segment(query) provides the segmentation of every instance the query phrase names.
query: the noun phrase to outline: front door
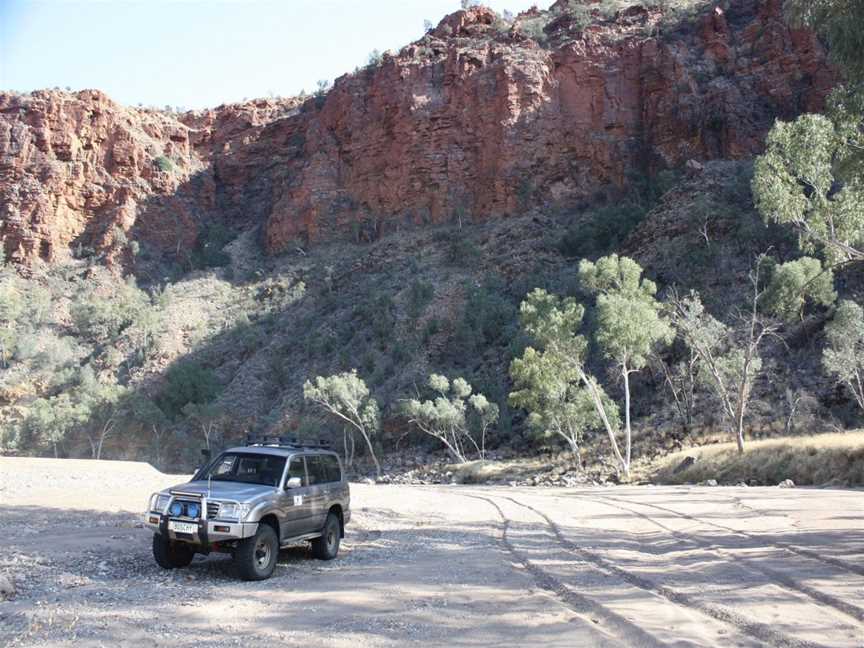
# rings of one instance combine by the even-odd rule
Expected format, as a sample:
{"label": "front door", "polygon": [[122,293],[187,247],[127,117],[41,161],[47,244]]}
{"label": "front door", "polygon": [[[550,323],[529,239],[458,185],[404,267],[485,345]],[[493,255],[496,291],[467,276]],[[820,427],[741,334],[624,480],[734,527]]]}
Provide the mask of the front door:
{"label": "front door", "polygon": [[293,456],[290,460],[286,480],[286,485],[292,477],[299,477],[302,485],[297,488],[286,488],[282,495],[283,522],[280,529],[283,542],[288,539],[311,532],[313,528],[313,499],[305,464],[304,456]]}

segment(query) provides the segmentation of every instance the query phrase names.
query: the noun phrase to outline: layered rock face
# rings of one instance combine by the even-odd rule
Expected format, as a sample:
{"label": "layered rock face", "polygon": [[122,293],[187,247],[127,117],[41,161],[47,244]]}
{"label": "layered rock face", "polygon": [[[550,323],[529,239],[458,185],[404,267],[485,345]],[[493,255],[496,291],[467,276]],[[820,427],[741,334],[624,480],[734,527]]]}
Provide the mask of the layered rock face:
{"label": "layered rock face", "polygon": [[629,175],[677,166],[690,159],[742,158],[757,154],[773,120],[820,109],[835,79],[813,34],[789,29],[782,20],[781,1],[733,0],[676,24],[660,11],[636,5],[605,18],[595,9],[588,27],[560,1],[549,13],[523,13],[511,26],[483,7],[448,15],[431,33],[377,64],[338,79],[327,96],[300,101],[262,101],[180,116],[122,108],[96,92],[0,96],[0,231],[7,252],[24,261],[62,256],[78,243],[109,250],[118,232],[131,230],[167,249],[183,250],[194,242],[200,224],[212,219],[263,224],[264,243],[269,252],[331,236],[375,237],[388,230],[456,219],[499,217],[535,208],[568,207],[590,199],[600,188],[623,185]]}
{"label": "layered rock face", "polygon": [[[88,229],[104,244],[116,229],[128,229],[135,221],[135,203],[155,193],[170,195],[182,178],[193,170],[187,129],[174,120],[160,114],[123,109],[98,91],[85,91],[74,95],[56,92],[37,92],[28,96],[0,95],[0,232],[7,254],[22,261],[29,261],[36,257],[51,260],[68,253],[69,246],[78,242]],[[177,175],[162,172],[155,160],[163,154],[181,162]]]}
{"label": "layered rock face", "polygon": [[80,92],[40,91],[27,95],[0,94],[0,236],[7,258],[26,264],[37,260],[60,261],[76,251],[105,252],[108,264],[121,261],[129,237],[139,237],[165,250],[188,250],[195,243],[201,223],[220,217],[219,184],[210,162],[212,150],[227,154],[240,143],[248,145],[248,135],[273,119],[289,114],[300,103],[296,100],[263,100],[180,116],[153,110],[124,108],[99,91],[86,90]]}

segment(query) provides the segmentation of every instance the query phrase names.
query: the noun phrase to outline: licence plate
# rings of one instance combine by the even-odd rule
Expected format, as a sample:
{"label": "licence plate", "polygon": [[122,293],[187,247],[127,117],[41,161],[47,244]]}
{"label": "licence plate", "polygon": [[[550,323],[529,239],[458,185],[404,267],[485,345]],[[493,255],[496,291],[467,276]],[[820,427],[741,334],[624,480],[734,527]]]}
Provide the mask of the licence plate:
{"label": "licence plate", "polygon": [[188,534],[193,534],[197,533],[198,529],[198,525],[197,524],[174,521],[169,520],[168,526],[169,530],[176,532]]}

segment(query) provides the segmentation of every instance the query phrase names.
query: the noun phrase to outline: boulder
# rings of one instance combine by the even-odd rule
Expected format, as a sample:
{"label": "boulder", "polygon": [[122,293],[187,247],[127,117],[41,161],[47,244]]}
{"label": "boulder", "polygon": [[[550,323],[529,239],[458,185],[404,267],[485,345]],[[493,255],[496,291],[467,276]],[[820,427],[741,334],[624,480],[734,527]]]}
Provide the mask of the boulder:
{"label": "boulder", "polygon": [[686,470],[695,464],[698,459],[692,456],[686,456],[673,470],[673,474],[678,474]]}
{"label": "boulder", "polygon": [[0,574],[0,600],[7,600],[12,598],[16,594],[16,589],[13,581],[10,577]]}

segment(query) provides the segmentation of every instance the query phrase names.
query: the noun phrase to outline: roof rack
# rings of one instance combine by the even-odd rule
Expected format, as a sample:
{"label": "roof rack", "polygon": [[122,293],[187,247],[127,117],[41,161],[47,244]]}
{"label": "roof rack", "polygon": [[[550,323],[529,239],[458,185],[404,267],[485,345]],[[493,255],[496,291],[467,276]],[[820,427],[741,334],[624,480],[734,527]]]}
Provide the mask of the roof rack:
{"label": "roof rack", "polygon": [[330,449],[333,444],[329,441],[321,439],[316,442],[302,441],[292,437],[278,436],[258,436],[249,434],[246,438],[246,446],[272,447],[306,449]]}

